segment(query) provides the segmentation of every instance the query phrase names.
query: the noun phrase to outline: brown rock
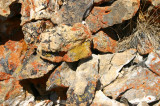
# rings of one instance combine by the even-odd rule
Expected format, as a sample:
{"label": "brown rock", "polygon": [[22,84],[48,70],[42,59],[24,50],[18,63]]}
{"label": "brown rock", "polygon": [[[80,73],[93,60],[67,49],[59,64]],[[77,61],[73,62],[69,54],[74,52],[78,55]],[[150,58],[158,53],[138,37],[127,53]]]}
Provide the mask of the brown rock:
{"label": "brown rock", "polygon": [[140,4],[140,0],[118,0],[116,1],[110,6],[101,7],[95,6],[91,12],[91,14],[87,17],[86,21],[89,27],[92,32],[97,32],[99,29],[108,27],[109,26],[113,26],[114,24],[118,24],[124,22],[122,21],[127,20],[133,17],[136,13],[139,8]]}
{"label": "brown rock", "polygon": [[117,44],[116,40],[114,40],[105,33],[102,31],[98,32],[93,38],[93,42],[94,46],[93,48],[98,50],[102,52],[113,52],[111,53],[115,52],[115,49]]}

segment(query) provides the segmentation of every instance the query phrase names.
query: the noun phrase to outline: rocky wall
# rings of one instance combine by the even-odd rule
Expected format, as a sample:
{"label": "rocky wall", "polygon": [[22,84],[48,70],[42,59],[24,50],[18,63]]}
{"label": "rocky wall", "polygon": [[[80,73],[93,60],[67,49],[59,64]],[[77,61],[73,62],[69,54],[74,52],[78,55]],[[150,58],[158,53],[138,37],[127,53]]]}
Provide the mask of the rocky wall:
{"label": "rocky wall", "polygon": [[1,0],[0,3],[0,106],[73,106],[154,106],[160,106],[160,1],[156,0]]}

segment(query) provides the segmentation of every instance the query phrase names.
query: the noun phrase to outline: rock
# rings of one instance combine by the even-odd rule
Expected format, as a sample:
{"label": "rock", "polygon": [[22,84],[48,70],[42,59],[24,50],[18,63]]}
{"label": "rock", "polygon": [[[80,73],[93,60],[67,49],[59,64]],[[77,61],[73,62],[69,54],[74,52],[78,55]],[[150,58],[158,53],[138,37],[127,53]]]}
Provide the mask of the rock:
{"label": "rock", "polygon": [[50,71],[57,65],[53,63],[46,62],[43,60],[37,55],[36,56],[32,55],[29,57],[29,58],[24,60],[22,64],[23,65],[19,65],[13,74],[14,78],[15,77],[19,80],[28,79],[30,78],[34,79],[32,78],[37,78],[42,77]]}
{"label": "rock", "polygon": [[96,55],[92,55],[92,57],[85,59],[81,60],[76,71],[76,77],[73,83],[69,88],[67,92],[67,104],[72,105],[84,105],[89,104],[91,103],[94,96],[95,90],[99,76],[98,73],[98,56]]}
{"label": "rock", "polygon": [[98,90],[100,91],[96,91],[95,97],[91,105],[92,106],[127,106],[124,104],[120,103],[115,100],[109,98],[104,95],[102,91]]}
{"label": "rock", "polygon": [[116,40],[114,40],[105,33],[103,31],[99,31],[93,38],[93,48],[98,50],[102,52],[113,52],[111,53],[115,52],[115,49],[117,44]]}
{"label": "rock", "polygon": [[[45,19],[43,20],[47,19],[50,19],[53,15],[54,17],[55,7],[55,2],[57,1],[53,0],[52,1],[46,0],[20,0],[18,1],[22,4],[21,13],[22,16],[21,19],[22,20],[21,25],[22,25],[33,20],[40,20]],[[57,0],[59,1],[61,0]]]}
{"label": "rock", "polygon": [[64,60],[64,61],[71,62],[77,61],[80,59],[88,57],[91,55],[90,46],[90,42],[89,40],[91,36],[91,34],[83,24],[76,23],[73,27],[72,27],[65,25],[61,25],[55,28],[49,29],[45,32],[40,35],[40,43],[38,47],[38,54],[43,58],[53,62],[60,62]]}
{"label": "rock", "polygon": [[68,87],[73,84],[73,83],[75,79],[76,73],[74,70],[73,71],[71,67],[75,66],[74,65],[69,63],[63,62],[50,76],[48,79],[47,83],[45,84],[47,85],[46,88],[48,90],[50,90],[57,87]]}
{"label": "rock", "polygon": [[67,0],[67,3],[61,6],[61,9],[54,14],[54,17],[51,18],[52,22],[58,24],[62,24],[71,25],[71,26],[75,24],[76,23],[81,23],[83,20],[84,15],[86,11],[89,7],[89,6],[92,1],[93,0],[87,0],[83,1],[79,0]]}
{"label": "rock", "polygon": [[18,82],[15,78],[12,78],[8,79],[0,80],[0,103],[1,105],[4,101],[9,100],[7,101],[11,100],[11,102],[14,98],[18,97],[18,96],[23,94],[23,87],[20,85],[19,80]]}
{"label": "rock", "polygon": [[159,102],[153,105],[154,106],[159,106],[160,104],[160,100]]}
{"label": "rock", "polygon": [[156,0],[147,0],[150,1],[152,4],[153,5],[156,7],[160,8],[160,1]]}
{"label": "rock", "polygon": [[136,55],[135,56],[136,51],[135,49],[131,49],[126,51],[125,52],[112,54],[100,55],[99,54],[100,68],[99,72],[101,76],[100,80],[102,85],[103,86],[107,86],[105,85],[109,84],[117,78],[119,74],[119,72],[122,68],[122,67],[130,62]]}
{"label": "rock", "polygon": [[24,38],[27,44],[29,45],[30,44],[34,46],[37,46],[38,41],[39,43],[39,39],[38,39],[40,34],[46,29],[54,27],[53,26],[53,24],[49,21],[37,20],[39,21],[27,23],[23,25],[22,30],[24,34]]}
{"label": "rock", "polygon": [[10,14],[10,10],[9,6],[17,0],[1,0],[0,3],[0,15],[6,17],[8,17]]}
{"label": "rock", "polygon": [[159,80],[160,82],[160,77],[148,70],[147,68],[138,67],[136,68],[132,68],[132,71],[128,71],[128,73],[124,74],[125,75],[119,78],[109,85],[104,88],[104,91],[103,91],[106,96],[113,96],[111,97],[116,98],[121,95],[121,96],[125,98],[132,104],[139,104],[139,103],[144,101],[148,103],[150,103],[159,100],[159,93],[160,85]]}
{"label": "rock", "polygon": [[[26,51],[27,51],[27,46],[24,41],[25,40],[18,41],[20,42],[16,41],[13,41],[9,40],[9,41],[4,44],[6,45],[1,45],[0,48],[1,48],[0,51],[0,65],[5,73],[10,74],[12,75],[13,73],[19,65],[21,65],[23,59],[24,59]],[[0,70],[1,72],[3,71],[1,70]]]}
{"label": "rock", "polygon": [[[92,9],[91,14],[87,17],[86,22],[87,23],[89,27],[92,32],[96,32],[100,29],[103,28],[107,28],[109,26],[113,26],[114,24],[118,24],[123,22],[125,20],[131,19],[136,13],[138,11],[140,4],[140,0],[118,0],[114,2],[111,6],[107,6],[101,7],[96,6]],[[121,12],[122,10],[123,12],[123,13]]]}
{"label": "rock", "polygon": [[148,67],[155,73],[160,76],[160,51],[155,51],[157,52],[151,52],[148,56],[148,58],[146,62],[145,63],[147,66]]}
{"label": "rock", "polygon": [[115,1],[116,0],[94,0],[94,3],[97,4],[107,3],[111,3]]}

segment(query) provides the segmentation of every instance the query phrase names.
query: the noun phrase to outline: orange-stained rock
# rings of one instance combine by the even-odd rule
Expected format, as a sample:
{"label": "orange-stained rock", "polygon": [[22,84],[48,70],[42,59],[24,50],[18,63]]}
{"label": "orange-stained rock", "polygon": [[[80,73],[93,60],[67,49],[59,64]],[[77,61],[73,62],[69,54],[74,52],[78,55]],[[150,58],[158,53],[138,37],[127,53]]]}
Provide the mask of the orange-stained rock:
{"label": "orange-stained rock", "polygon": [[117,45],[117,41],[108,36],[107,34],[102,31],[98,32],[94,37],[93,35],[93,48],[98,50],[102,52],[110,52],[114,53],[115,51],[115,49]]}
{"label": "orange-stained rock", "polygon": [[8,40],[10,41],[6,42],[4,46],[2,44],[0,48],[1,48],[0,51],[1,51],[0,54],[0,66],[3,67],[5,73],[12,74],[13,74],[13,73],[18,66],[22,64],[21,63],[25,56],[25,54],[27,50],[27,46],[25,42],[23,41],[25,40],[18,41],[20,42],[16,41],[14,41]]}
{"label": "orange-stained rock", "polygon": [[114,24],[118,24],[123,22],[125,20],[131,19],[136,13],[138,11],[140,4],[140,0],[118,0],[114,2],[112,2],[114,3],[110,5],[112,6],[108,6],[100,7],[96,6],[92,9],[91,14],[87,17],[86,22],[87,23],[89,27],[92,32],[97,32],[99,29],[108,27],[109,26],[113,26]]}
{"label": "orange-stained rock", "polygon": [[160,51],[155,51],[157,52],[151,52],[148,57],[147,61],[145,63],[147,66],[148,67],[155,73],[160,76]]}
{"label": "orange-stained rock", "polygon": [[[123,96],[132,104],[137,104],[143,101],[147,101],[145,102],[150,103],[159,100],[159,96],[157,95],[160,95],[159,88],[160,90],[160,77],[152,72],[146,68],[138,67],[130,67],[127,73],[126,71],[124,75],[120,77],[112,83],[104,88],[104,91],[103,91],[106,96],[113,96],[111,97],[116,98],[122,94],[122,97]],[[125,93],[123,94],[121,93]]]}

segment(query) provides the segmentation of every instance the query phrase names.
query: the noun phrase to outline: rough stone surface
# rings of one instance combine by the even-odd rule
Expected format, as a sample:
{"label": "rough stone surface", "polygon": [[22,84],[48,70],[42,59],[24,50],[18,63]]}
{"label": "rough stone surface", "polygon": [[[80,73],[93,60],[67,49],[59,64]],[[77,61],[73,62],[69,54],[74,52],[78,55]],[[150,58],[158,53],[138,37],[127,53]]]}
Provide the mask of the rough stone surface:
{"label": "rough stone surface", "polygon": [[102,31],[98,32],[93,38],[93,43],[94,47],[93,48],[98,50],[102,52],[113,52],[111,53],[115,52],[115,49],[117,45],[117,41],[112,39],[113,38],[110,38],[107,34]]}
{"label": "rough stone surface", "polygon": [[124,104],[120,103],[105,96],[102,91],[96,91],[95,97],[91,105],[92,106],[127,106]]}
{"label": "rough stone surface", "polygon": [[69,104],[78,105],[82,104],[80,105],[85,105],[90,104],[94,96],[95,90],[96,85],[99,77],[98,72],[98,56],[96,55],[91,55],[93,56],[87,59],[81,60],[76,71],[76,77],[74,82],[69,88],[67,92],[67,103]]}
{"label": "rough stone surface", "polygon": [[145,63],[147,66],[148,67],[154,72],[160,76],[160,51],[155,52],[157,53],[154,52],[150,53],[146,62]]}
{"label": "rough stone surface", "polygon": [[[133,17],[139,8],[140,4],[140,0],[118,0],[114,2],[111,6],[107,6],[101,7],[95,6],[91,12],[91,14],[87,17],[86,21],[89,27],[92,32],[97,32],[99,29],[109,27],[107,26],[112,26],[112,25],[121,23],[125,20],[127,20]],[[121,12],[122,11],[124,12]],[[120,13],[122,14],[119,14]]]}
{"label": "rough stone surface", "polygon": [[122,94],[120,93],[125,93],[121,96],[124,96],[129,102],[133,104],[137,104],[143,101],[147,101],[145,102],[150,103],[159,99],[159,93],[160,85],[159,80],[160,82],[160,77],[153,73],[149,70],[147,68],[137,67],[138,68],[133,68],[133,70],[132,71],[127,73],[123,76],[119,78],[115,81],[103,89],[105,90],[103,91],[106,96],[113,96],[111,97],[116,98]]}
{"label": "rough stone surface", "polygon": [[61,25],[55,28],[46,30],[46,32],[42,33],[40,36],[40,43],[38,47],[38,52],[42,58],[46,59],[53,62],[60,62],[64,60],[65,61],[70,62],[77,61],[82,58],[85,58],[91,55],[90,46],[90,42],[89,40],[91,36],[91,34],[86,28],[83,24],[76,23],[73,27],[72,27],[65,25]]}
{"label": "rough stone surface", "polygon": [[45,89],[50,90],[57,87],[68,87],[73,84],[73,83],[75,79],[76,73],[72,68],[74,65],[75,64],[71,64],[69,63],[63,62],[50,76],[48,79],[47,84],[46,82],[47,88]]}
{"label": "rough stone surface", "polygon": [[101,76],[100,80],[102,85],[103,86],[107,86],[105,85],[109,84],[116,79],[119,74],[119,72],[122,68],[122,67],[130,62],[135,56],[136,51],[135,49],[131,49],[121,53],[111,54],[103,55],[99,55],[100,61],[99,59],[100,63],[100,68],[99,72]]}

